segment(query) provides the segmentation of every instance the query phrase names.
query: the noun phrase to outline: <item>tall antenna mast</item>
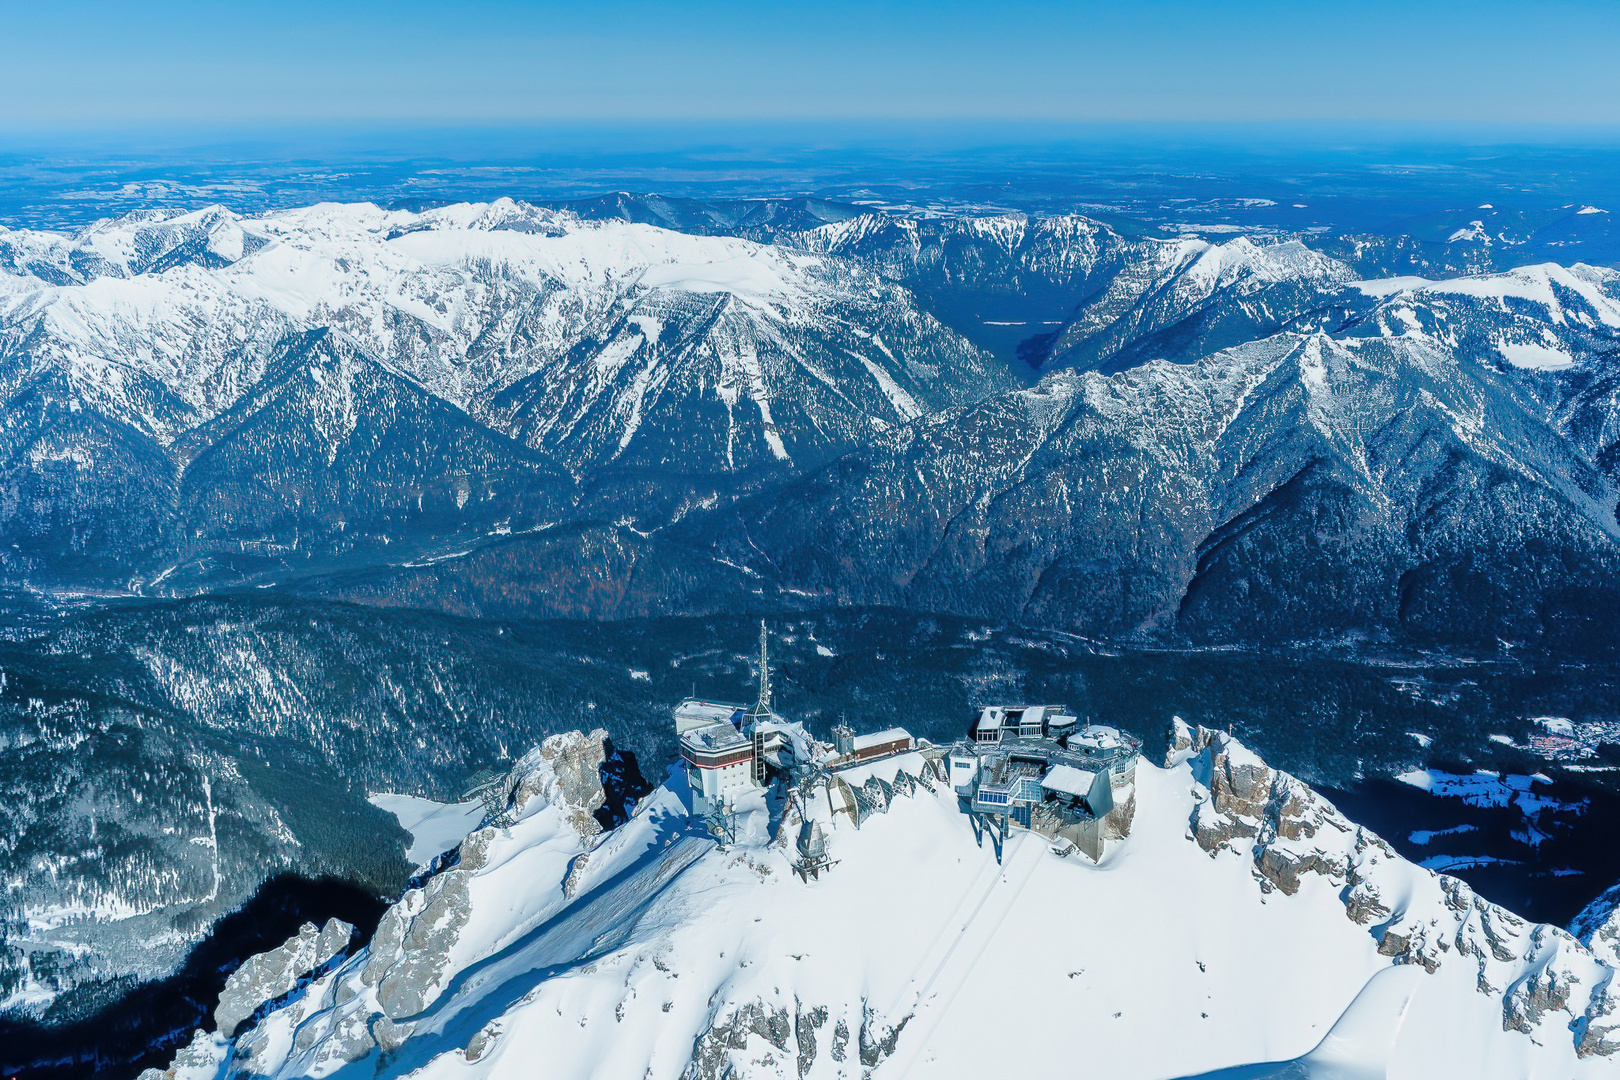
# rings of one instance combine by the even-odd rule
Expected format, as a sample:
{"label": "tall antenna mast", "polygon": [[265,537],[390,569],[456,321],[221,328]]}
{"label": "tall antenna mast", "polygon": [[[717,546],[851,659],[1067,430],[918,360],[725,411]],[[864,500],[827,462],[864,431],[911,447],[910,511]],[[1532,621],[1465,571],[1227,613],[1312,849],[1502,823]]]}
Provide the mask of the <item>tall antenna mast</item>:
{"label": "tall antenna mast", "polygon": [[759,682],[759,695],[755,710],[756,714],[762,717],[772,715],[770,672],[768,654],[768,635],[766,623],[762,618],[760,625]]}

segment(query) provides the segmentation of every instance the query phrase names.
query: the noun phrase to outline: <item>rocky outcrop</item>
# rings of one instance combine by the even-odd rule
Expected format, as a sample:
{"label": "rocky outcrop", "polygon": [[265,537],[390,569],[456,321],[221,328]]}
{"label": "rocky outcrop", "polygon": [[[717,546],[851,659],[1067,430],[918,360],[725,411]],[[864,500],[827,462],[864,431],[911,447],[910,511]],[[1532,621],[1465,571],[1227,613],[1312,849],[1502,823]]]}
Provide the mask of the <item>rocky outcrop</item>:
{"label": "rocky outcrop", "polygon": [[1129,836],[1135,816],[1137,803],[1134,783],[1122,785],[1115,783],[1114,788],[1114,806],[1102,819],[1101,838],[1106,841],[1117,841],[1125,839]]}
{"label": "rocky outcrop", "polygon": [[[789,1042],[796,1037],[796,1026],[785,1008],[771,1008],[758,1001],[744,1005],[728,1015],[725,1019],[710,1025],[695,1042],[691,1059],[683,1073],[683,1080],[720,1080],[733,1074],[731,1052],[747,1050],[752,1037],[760,1038],[785,1058],[789,1055]],[[802,1057],[802,1051],[796,1048],[793,1057]],[[801,1064],[800,1075],[807,1070]]]}
{"label": "rocky outcrop", "polygon": [[1302,782],[1269,766],[1228,734],[1188,726],[1178,718],[1174,722],[1168,759],[1170,763],[1191,762],[1200,800],[1190,823],[1190,835],[1211,856],[1223,850],[1235,850],[1240,841],[1250,842],[1256,873],[1265,888],[1275,888],[1290,896],[1299,890],[1301,874],[1313,872],[1344,878],[1351,874],[1347,860],[1327,849],[1307,844],[1323,829],[1352,836],[1357,829]]}
{"label": "rocky outcrop", "polygon": [[842,1062],[846,1059],[850,1035],[849,1027],[844,1019],[840,1018],[835,1025],[833,1043],[830,1051],[833,1061]]}
{"label": "rocky outcrop", "polygon": [[1300,781],[1269,766],[1229,734],[1189,725],[1176,718],[1170,733],[1167,765],[1189,764],[1195,782],[1188,836],[1213,858],[1247,858],[1262,891],[1296,894],[1314,878],[1337,890],[1348,918],[1376,938],[1378,954],[1398,964],[1416,964],[1432,974],[1448,963],[1469,964],[1478,993],[1501,998],[1503,1028],[1541,1039],[1571,1037],[1580,1057],[1620,1055],[1620,996],[1608,993],[1615,971],[1611,946],[1617,922],[1612,908],[1595,905],[1569,930],[1531,923],[1476,895],[1467,883],[1408,864],[1381,838],[1345,819],[1334,806]]}
{"label": "rocky outcrop", "polygon": [[1531,935],[1531,945],[1540,955],[1541,964],[1509,988],[1504,997],[1503,1014],[1504,1030],[1515,1030],[1532,1035],[1549,1013],[1566,1013],[1578,982],[1571,971],[1552,962],[1560,948],[1573,940],[1566,932],[1556,927],[1537,926]]}
{"label": "rocky outcrop", "polygon": [[394,1020],[418,1013],[433,997],[450,948],[466,922],[471,908],[466,879],[476,868],[465,863],[433,878],[421,889],[411,889],[385,914],[374,937],[369,961],[360,975],[365,985],[376,987],[377,999],[385,1015]]}
{"label": "rocky outcrop", "polygon": [[[741,1056],[746,1056],[749,1063],[768,1068],[790,1061],[801,1079],[811,1072],[822,1049],[816,1033],[826,1024],[830,1014],[826,1006],[807,1007],[796,1000],[794,1011],[756,1001],[738,1007],[710,1024],[696,1040],[691,1059],[683,1073],[683,1080],[719,1080],[738,1075]],[[854,1030],[855,1051],[865,1074],[892,1055],[910,1016],[893,1026],[882,1024],[868,1003],[862,1001],[859,1024]],[[834,1027],[830,1046],[824,1048],[835,1063],[848,1060],[852,1031],[848,1017],[840,1016]]]}
{"label": "rocky outcrop", "polygon": [[892,1027],[879,1022],[877,1016],[868,1005],[863,1011],[863,1018],[859,1033],[859,1053],[862,1064],[871,1069],[893,1054],[899,1038],[910,1019],[909,1014]]}
{"label": "rocky outcrop", "polygon": [[[375,987],[378,1003],[386,1019],[397,1022],[420,1012],[442,991],[449,953],[472,911],[468,884],[486,866],[489,848],[499,829],[488,825],[470,834],[462,843],[458,864],[408,891],[382,916],[360,978],[366,986]],[[554,735],[514,764],[506,787],[511,793],[505,817],[516,821],[549,806],[557,809],[585,847],[603,831],[595,815],[606,799],[599,770],[608,756],[608,735],[598,728],[587,735],[576,731]]]}
{"label": "rocky outcrop", "polygon": [[1585,907],[1568,926],[1569,931],[1598,956],[1613,966],[1620,967],[1620,884],[1607,890]]}
{"label": "rocky outcrop", "polygon": [[260,1006],[289,992],[314,972],[345,953],[354,937],[355,927],[334,917],[318,930],[312,923],[303,923],[298,932],[277,948],[251,957],[228,977],[213,1014],[216,1029],[224,1038],[234,1036],[242,1022],[248,1019]]}
{"label": "rocky outcrop", "polygon": [[565,807],[569,823],[586,840],[604,831],[594,815],[604,804],[606,797],[602,781],[601,770],[612,745],[605,730],[596,728],[589,735],[573,732],[551,736],[514,766],[513,772],[519,779],[513,793],[513,803],[519,814],[533,799],[540,798],[550,805]]}
{"label": "rocky outcrop", "polygon": [[[591,847],[602,838],[603,824],[597,814],[610,801],[609,816],[625,812],[646,790],[633,759],[614,750],[604,731],[572,732],[551,736],[513,766],[502,787],[510,794],[499,823],[472,831],[452,853],[418,878],[383,916],[368,947],[339,967],[350,942],[350,927],[335,920],[320,930],[309,924],[279,948],[252,958],[229,979],[215,1016],[222,1036],[235,1035],[234,1042],[202,1031],[176,1058],[167,1073],[152,1069],[142,1080],[199,1080],[214,1076],[227,1055],[230,1075],[252,1076],[268,1073],[289,1050],[306,1056],[312,1071],[331,1071],[380,1051],[384,1056],[402,1047],[414,1032],[413,1019],[437,999],[452,971],[451,956],[473,908],[472,882],[489,867],[492,847],[530,818],[552,809],[558,836],[574,836],[581,850],[570,865],[576,879],[583,873]],[[498,1023],[482,1028],[466,1046],[466,1061],[481,1059],[500,1038]],[[267,1002],[275,1002],[279,1031],[243,1027],[243,1022]],[[324,1013],[319,1023],[305,1022]]]}
{"label": "rocky outcrop", "polygon": [[[574,834],[581,849],[577,867],[603,830],[594,813],[604,805],[605,792],[599,771],[612,754],[605,730],[571,732],[552,736],[514,765],[503,787],[511,793],[499,824],[486,825],[470,833],[443,867],[420,878],[384,914],[367,949],[345,968],[349,977],[328,981],[306,999],[286,1005],[295,1049],[335,1068],[381,1050],[385,1054],[401,1047],[413,1032],[412,1019],[437,1000],[452,972],[451,955],[473,910],[472,882],[490,865],[491,849],[506,832],[543,811],[556,810],[562,835]],[[323,951],[300,934],[244,975],[242,992],[234,996],[225,1019],[235,1017],[254,994],[247,987],[279,986],[293,967],[302,975],[318,964],[299,966],[303,957]],[[233,1068],[244,1075],[264,1071],[275,1054],[286,1052],[275,1040],[256,1029],[237,1039]],[[499,1032],[491,1031],[468,1045],[471,1060],[485,1053]],[[323,1024],[303,1024],[304,1017],[325,1010],[330,1014]]]}
{"label": "rocky outcrop", "polygon": [[797,1046],[797,1067],[798,1075],[801,1079],[806,1076],[815,1062],[818,1049],[817,1032],[825,1023],[828,1018],[828,1010],[823,1006],[806,1009],[800,1004],[796,1011],[794,1033]]}
{"label": "rocky outcrop", "polygon": [[1572,1029],[1575,1033],[1577,1055],[1583,1058],[1598,1056],[1606,1057],[1620,1055],[1620,994],[1613,993],[1613,974],[1594,987],[1585,1013],[1575,1021]]}
{"label": "rocky outcrop", "polygon": [[209,1033],[199,1029],[194,1032],[191,1041],[177,1052],[166,1069],[148,1068],[140,1073],[137,1080],[210,1080],[218,1074],[219,1067],[226,1053],[226,1045]]}

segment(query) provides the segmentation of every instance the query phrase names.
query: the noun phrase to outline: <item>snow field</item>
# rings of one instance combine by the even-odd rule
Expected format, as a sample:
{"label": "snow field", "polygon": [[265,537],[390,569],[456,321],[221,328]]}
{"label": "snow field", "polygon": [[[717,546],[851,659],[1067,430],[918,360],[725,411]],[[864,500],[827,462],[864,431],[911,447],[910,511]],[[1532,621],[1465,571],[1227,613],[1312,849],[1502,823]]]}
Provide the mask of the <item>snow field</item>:
{"label": "snow field", "polygon": [[[1505,1029],[1503,996],[1554,970],[1581,986],[1614,974],[1562,931],[1529,927],[1499,909],[1467,909],[1459,925],[1437,879],[1358,831],[1315,795],[1288,804],[1307,833],[1260,837],[1275,852],[1350,857],[1355,889],[1334,874],[1303,870],[1291,895],[1263,881],[1244,838],[1206,850],[1189,832],[1222,821],[1206,769],[1277,778],[1274,799],[1309,792],[1228,739],[1219,753],[1164,769],[1138,763],[1133,833],[1095,865],[1083,856],[1058,857],[1037,835],[1014,833],[999,864],[988,841],[980,846],[950,791],[921,788],[856,829],[814,797],[803,810],[825,827],[834,867],[807,883],[791,873],[792,846],[768,840],[764,796],[743,807],[736,844],[723,850],[687,826],[678,772],[618,829],[586,842],[556,785],[509,830],[474,833],[464,919],[408,924],[399,956],[426,958],[424,1007],[387,1025],[378,988],[362,983],[366,951],[263,1022],[252,1037],[254,1069],[272,1077],[326,1077],[344,1069],[343,1038],[369,1023],[394,1045],[367,1073],[428,1079],[548,1077],[653,1080],[734,1075],[794,1079],[1032,1074],[1176,1077],[1291,1060],[1309,1076],[1540,1078],[1613,1075],[1605,1058],[1576,1059],[1556,1006],[1545,1020],[1531,1007],[1533,1038]],[[1421,956],[1458,928],[1433,971],[1378,950],[1387,928]],[[1370,923],[1349,918],[1348,898],[1369,886],[1382,914]],[[1479,967],[1462,946],[1482,932],[1501,956]],[[223,1069],[224,1046],[204,1040],[194,1050]],[[407,894],[403,906],[421,913],[424,894]],[[900,759],[866,767],[892,773]]]}

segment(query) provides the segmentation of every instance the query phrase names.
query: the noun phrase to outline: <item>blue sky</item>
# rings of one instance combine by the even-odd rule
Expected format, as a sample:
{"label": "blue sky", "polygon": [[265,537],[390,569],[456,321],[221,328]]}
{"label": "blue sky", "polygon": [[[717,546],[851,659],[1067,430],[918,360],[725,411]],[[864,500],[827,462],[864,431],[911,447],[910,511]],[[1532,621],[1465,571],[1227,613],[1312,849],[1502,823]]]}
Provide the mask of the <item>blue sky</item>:
{"label": "blue sky", "polygon": [[1116,2],[760,3],[728,2],[573,4],[497,2],[217,3],[4,0],[0,127],[12,130],[108,129],[189,125],[237,127],[368,123],[501,124],[703,121],[989,121],[1446,125],[1620,125],[1620,4],[1609,2],[1338,3],[1145,0]]}

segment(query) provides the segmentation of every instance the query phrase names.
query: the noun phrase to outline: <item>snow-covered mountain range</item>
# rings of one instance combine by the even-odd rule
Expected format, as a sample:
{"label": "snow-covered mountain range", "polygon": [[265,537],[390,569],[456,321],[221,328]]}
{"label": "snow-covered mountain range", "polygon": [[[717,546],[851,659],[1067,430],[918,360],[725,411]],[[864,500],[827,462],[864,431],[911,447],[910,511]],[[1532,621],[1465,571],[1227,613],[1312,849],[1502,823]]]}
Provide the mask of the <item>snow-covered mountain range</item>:
{"label": "snow-covered mountain range", "polygon": [[[1568,574],[1572,564],[1616,568],[1612,426],[1593,423],[1578,437],[1550,427],[1543,389],[1506,365],[1470,361],[1426,338],[1283,333],[1185,365],[1156,362],[1111,377],[1063,370],[1024,390],[945,412],[892,432],[790,488],[793,497],[739,504],[714,529],[714,543],[730,542],[737,559],[829,600],[971,610],[1112,637],[1177,633],[1208,641],[1404,631],[1429,641],[1476,640],[1483,631],[1510,640],[1563,640],[1539,581],[1588,591],[1594,614],[1612,600],[1607,573]],[[841,554],[854,548],[866,557],[853,573]],[[1560,406],[1574,415],[1583,390]]]}
{"label": "snow-covered mountain range", "polygon": [[[501,201],[410,211],[338,203],[243,217],[223,208],[135,214],[69,233],[0,228],[0,575],[18,619],[65,605],[119,604],[5,656],[0,695],[13,827],[0,840],[7,889],[0,999],[42,1009],[76,986],[163,973],[271,875],[303,866],[382,889],[404,873],[392,831],[381,854],[352,846],[379,826],[361,796],[375,786],[445,795],[469,768],[580,719],[583,700],[637,702],[624,727],[643,724],[644,702],[617,685],[647,675],[645,657],[594,675],[592,645],[516,640],[543,620],[683,616],[660,632],[690,635],[697,619],[882,607],[1081,635],[1103,647],[1338,645],[1612,659],[1620,625],[1620,272],[1581,264],[1514,266],[1396,238],[1321,235],[1170,238],[1079,215],[893,213],[811,199],[709,203],[620,195],[557,208]],[[169,602],[234,590],[275,598],[270,615],[233,600],[200,615]],[[975,659],[990,686],[1013,676]]]}
{"label": "snow-covered mountain range", "polygon": [[[1036,834],[1015,834],[1000,852],[973,831],[950,790],[915,753],[861,769],[895,782],[885,812],[857,826],[808,797],[782,806],[744,804],[735,839],[720,846],[687,820],[680,771],[607,832],[592,814],[601,804],[602,733],[555,735],[515,766],[514,825],[477,828],[388,911],[369,947],[346,952],[340,928],[309,929],[234,978],[219,1008],[232,1030],[200,1031],[159,1078],[323,1077],[357,1066],[374,1075],[510,1077],[543,1071],[557,1077],[955,1077],[1003,1071],[1069,1073],[1076,1065],[1120,1077],[1226,1076],[1563,1078],[1613,1075],[1620,1046],[1611,927],[1588,928],[1586,944],[1560,928],[1532,925],[1477,896],[1461,881],[1415,867],[1297,780],[1271,768],[1230,736],[1177,723],[1165,765],[1137,764],[1129,835],[1095,862],[1079,852],[1061,855]],[[795,873],[794,839],[807,819],[827,831],[832,868],[815,877]]]}
{"label": "snow-covered mountain range", "polygon": [[177,572],[210,580],[248,567],[397,559],[397,552],[456,538],[531,530],[579,512],[614,517],[627,498],[599,494],[619,482],[647,501],[634,516],[654,524],[761,479],[814,467],[877,432],[1008,384],[986,357],[921,310],[903,288],[855,265],[723,237],[702,237],[502,202],[414,214],[332,205],[245,221],[219,208],[173,218],[113,222],[70,237],[18,232],[0,235],[10,274],[0,281],[0,383],[6,394],[12,576],[50,583],[54,576],[141,588]]}
{"label": "snow-covered mountain range", "polygon": [[1382,276],[1385,247],[1269,237],[1211,241],[1130,236],[1083,216],[909,218],[814,202],[690,206],[626,196],[563,210],[503,201],[413,212],[334,204],[243,219],[222,209],[106,221],[73,236],[12,230],[0,236],[0,383],[10,404],[0,460],[10,498],[0,562],[36,589],[179,595],[242,583],[290,584],[316,595],[499,616],[676,614],[837,598],[1046,622],[1116,639],[1275,640],[1349,636],[1427,644],[1595,642],[1608,630],[1620,530],[1620,406],[1613,367],[1620,334],[1620,273],[1552,264],[1463,277]]}

